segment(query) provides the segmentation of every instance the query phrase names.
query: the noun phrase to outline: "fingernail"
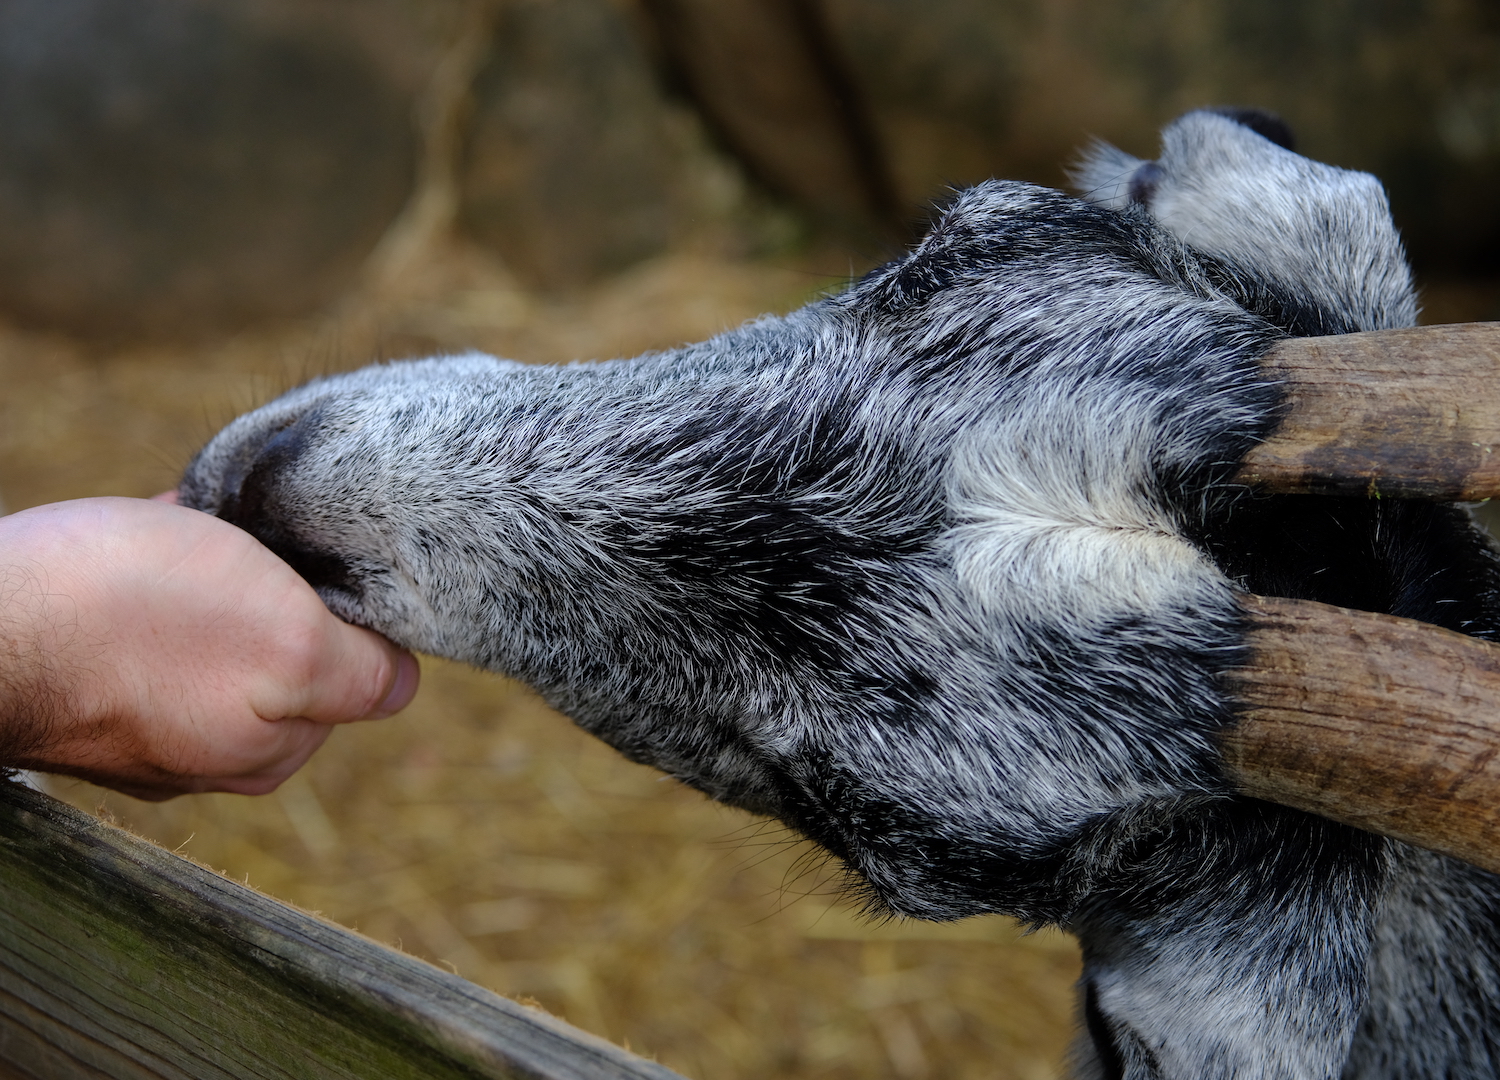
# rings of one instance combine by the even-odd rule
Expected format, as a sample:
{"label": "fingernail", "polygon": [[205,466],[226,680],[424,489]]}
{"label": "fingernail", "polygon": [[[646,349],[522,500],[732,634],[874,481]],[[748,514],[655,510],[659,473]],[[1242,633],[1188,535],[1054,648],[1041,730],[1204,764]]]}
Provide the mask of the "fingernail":
{"label": "fingernail", "polygon": [[403,652],[398,657],[395,677],[384,699],[368,717],[370,719],[379,719],[387,717],[403,709],[414,698],[420,679],[420,669],[417,659],[411,653]]}

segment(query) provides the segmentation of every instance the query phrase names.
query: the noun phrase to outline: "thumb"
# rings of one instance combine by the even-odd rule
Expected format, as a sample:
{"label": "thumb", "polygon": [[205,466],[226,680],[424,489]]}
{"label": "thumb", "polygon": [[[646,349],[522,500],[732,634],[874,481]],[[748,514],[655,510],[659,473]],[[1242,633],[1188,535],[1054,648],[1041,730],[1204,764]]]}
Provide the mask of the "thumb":
{"label": "thumb", "polygon": [[328,724],[387,717],[405,707],[414,697],[421,677],[417,658],[377,633],[330,618],[322,646],[312,661],[299,706],[290,715]]}

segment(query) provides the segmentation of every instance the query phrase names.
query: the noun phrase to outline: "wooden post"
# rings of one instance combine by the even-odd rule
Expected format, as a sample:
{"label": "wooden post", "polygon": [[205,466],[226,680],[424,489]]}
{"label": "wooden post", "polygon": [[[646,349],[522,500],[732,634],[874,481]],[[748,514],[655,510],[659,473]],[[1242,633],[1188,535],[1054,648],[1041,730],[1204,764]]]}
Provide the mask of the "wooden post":
{"label": "wooden post", "polygon": [[0,1080],[388,1080],[499,1080],[681,1080],[678,1074],[464,980],[255,892],[19,784],[0,782]]}

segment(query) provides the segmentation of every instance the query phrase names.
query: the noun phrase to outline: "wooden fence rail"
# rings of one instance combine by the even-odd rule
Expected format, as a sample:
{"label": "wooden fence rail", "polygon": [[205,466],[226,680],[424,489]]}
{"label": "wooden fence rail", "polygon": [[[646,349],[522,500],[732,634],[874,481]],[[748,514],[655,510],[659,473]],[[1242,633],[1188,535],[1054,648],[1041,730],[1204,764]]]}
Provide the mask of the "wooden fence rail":
{"label": "wooden fence rail", "polygon": [[443,971],[287,906],[19,784],[0,781],[0,1080],[276,1080],[505,1078],[516,1080],[682,1080],[676,1073]]}

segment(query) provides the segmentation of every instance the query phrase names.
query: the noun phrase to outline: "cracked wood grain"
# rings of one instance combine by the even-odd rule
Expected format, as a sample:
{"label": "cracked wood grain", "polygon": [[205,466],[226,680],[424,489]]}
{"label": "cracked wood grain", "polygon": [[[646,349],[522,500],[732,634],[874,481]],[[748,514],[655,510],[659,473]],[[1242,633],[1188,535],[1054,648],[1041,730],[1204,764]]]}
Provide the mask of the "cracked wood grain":
{"label": "cracked wood grain", "polygon": [[1462,859],[1500,873],[1500,646],[1411,620],[1338,608],[1310,601],[1245,596],[1252,662],[1233,677],[1233,688],[1244,709],[1240,723],[1223,736],[1224,761],[1232,778],[1244,794],[1304,810]]}
{"label": "cracked wood grain", "polygon": [[1311,493],[1477,501],[1500,494],[1500,322],[1433,326],[1280,341],[1263,360],[1264,371],[1286,388],[1285,416],[1274,434],[1245,457],[1238,479],[1272,493]]}

